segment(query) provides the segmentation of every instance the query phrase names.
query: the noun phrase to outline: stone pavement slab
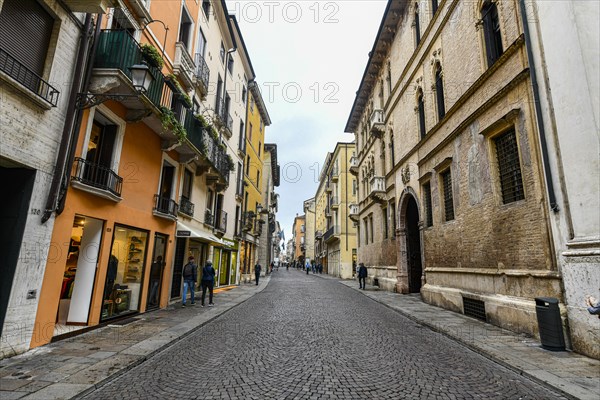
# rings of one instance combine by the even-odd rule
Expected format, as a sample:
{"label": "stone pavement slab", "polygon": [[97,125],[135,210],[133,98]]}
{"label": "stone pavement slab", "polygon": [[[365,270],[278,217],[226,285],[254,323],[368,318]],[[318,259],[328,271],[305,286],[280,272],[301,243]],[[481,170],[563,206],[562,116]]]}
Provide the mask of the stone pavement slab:
{"label": "stone pavement slab", "polygon": [[104,384],[177,342],[217,317],[249,299],[268,285],[271,277],[267,277],[257,286],[253,284],[243,284],[230,290],[217,292],[214,297],[215,307],[202,308],[199,304],[182,308],[180,303],[176,303],[164,309],[138,315],[135,322],[124,326],[110,325],[67,339],[34,349],[26,353],[10,358],[0,360],[0,399],[34,399],[53,400],[68,399],[79,396]]}
{"label": "stone pavement slab", "polygon": [[444,309],[423,302],[418,294],[404,295],[380,290],[376,287],[367,285],[367,290],[358,290],[357,281],[340,279],[318,275],[328,279],[334,279],[347,286],[417,322],[462,343],[477,352],[523,375],[554,388],[572,398],[588,400],[600,400],[600,361],[572,352],[554,352],[543,349],[536,339],[523,335]]}

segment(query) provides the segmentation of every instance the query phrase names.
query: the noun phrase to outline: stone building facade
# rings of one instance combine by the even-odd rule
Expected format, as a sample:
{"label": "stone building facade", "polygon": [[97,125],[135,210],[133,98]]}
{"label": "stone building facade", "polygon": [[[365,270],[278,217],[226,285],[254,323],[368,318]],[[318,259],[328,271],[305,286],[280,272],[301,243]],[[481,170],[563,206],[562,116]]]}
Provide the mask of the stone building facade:
{"label": "stone building facade", "polygon": [[304,201],[303,206],[303,210],[306,217],[305,220],[306,224],[305,231],[305,248],[306,258],[312,261],[316,260],[315,259],[315,232],[316,214],[316,210],[315,197]]}
{"label": "stone building facade", "polygon": [[411,3],[389,1],[345,130],[356,134],[359,185],[358,216],[360,227],[359,259],[370,267],[370,277],[377,277],[382,269],[387,272],[386,279],[395,278],[395,290],[402,293],[420,292],[426,302],[475,317],[518,332],[537,334],[534,297],[557,297],[564,312],[564,299],[548,221],[550,210],[541,159],[539,130],[536,121],[522,22],[517,1],[490,2],[430,1],[423,0]]}

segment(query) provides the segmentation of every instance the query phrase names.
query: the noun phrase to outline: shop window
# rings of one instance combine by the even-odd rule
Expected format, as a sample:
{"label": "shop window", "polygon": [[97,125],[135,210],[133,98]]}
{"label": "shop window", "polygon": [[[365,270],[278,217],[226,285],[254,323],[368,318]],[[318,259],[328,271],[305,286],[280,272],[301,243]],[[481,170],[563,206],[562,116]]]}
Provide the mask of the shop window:
{"label": "shop window", "polygon": [[489,0],[485,2],[481,12],[482,16],[481,21],[483,26],[483,30],[488,66],[488,68],[492,66],[503,53],[502,39],[499,16],[497,6],[495,2]]}
{"label": "shop window", "polygon": [[423,202],[425,210],[425,227],[429,227],[433,225],[432,201],[431,194],[431,187],[430,182],[426,182],[428,183],[423,184]]}
{"label": "shop window", "polygon": [[148,232],[119,225],[115,225],[112,246],[107,268],[101,319],[104,320],[130,313],[140,311],[140,300],[142,291],[143,273],[147,250]]}
{"label": "shop window", "polygon": [[511,130],[495,138],[494,143],[496,150],[499,177],[503,202],[505,204],[525,199],[517,144],[515,130]]}
{"label": "shop window", "polygon": [[451,172],[450,167],[440,174],[441,175],[442,185],[444,204],[444,220],[449,221],[454,220],[454,214],[453,197]]}

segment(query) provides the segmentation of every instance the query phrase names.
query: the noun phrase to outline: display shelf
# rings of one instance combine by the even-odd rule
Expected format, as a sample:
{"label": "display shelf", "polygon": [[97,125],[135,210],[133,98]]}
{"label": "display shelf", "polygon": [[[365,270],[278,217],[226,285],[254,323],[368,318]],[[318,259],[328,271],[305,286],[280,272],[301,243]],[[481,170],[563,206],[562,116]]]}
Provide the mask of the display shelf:
{"label": "display shelf", "polygon": [[128,239],[128,253],[125,270],[124,279],[127,282],[141,282],[142,262],[141,256],[144,252],[145,248],[145,243],[136,236],[133,236]]}

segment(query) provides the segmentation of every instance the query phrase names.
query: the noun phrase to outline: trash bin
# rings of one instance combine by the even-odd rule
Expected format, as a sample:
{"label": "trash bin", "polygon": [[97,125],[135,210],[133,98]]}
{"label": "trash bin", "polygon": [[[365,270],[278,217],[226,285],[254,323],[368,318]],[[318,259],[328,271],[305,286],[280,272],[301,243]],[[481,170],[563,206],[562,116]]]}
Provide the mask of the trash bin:
{"label": "trash bin", "polygon": [[565,343],[559,306],[559,300],[555,298],[539,297],[541,298],[535,298],[536,304],[536,312],[541,343],[543,348],[552,351],[565,351]]}

